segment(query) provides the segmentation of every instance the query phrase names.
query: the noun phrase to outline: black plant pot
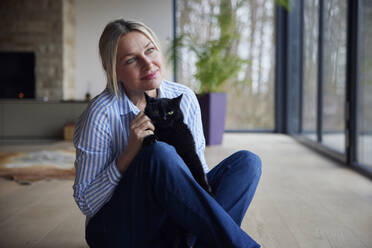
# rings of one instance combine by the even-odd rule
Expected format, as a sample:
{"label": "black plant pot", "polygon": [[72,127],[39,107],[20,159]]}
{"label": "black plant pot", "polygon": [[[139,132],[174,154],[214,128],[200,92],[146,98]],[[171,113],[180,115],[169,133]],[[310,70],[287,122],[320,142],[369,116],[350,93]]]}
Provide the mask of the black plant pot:
{"label": "black plant pot", "polygon": [[227,100],[226,93],[206,93],[208,94],[197,95],[201,110],[203,129],[206,142],[206,145],[217,145],[222,144],[222,141],[225,127],[226,105]]}

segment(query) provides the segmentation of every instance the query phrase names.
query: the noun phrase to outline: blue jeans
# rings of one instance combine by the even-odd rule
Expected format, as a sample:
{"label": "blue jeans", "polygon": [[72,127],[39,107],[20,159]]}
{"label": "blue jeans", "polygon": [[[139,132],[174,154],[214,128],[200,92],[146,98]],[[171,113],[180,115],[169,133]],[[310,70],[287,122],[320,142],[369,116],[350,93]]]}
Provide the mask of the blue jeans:
{"label": "blue jeans", "polygon": [[189,170],[183,161],[178,155],[173,147],[161,142],[157,142],[153,145],[143,148],[136,157],[123,176],[112,197],[89,222],[86,231],[86,239],[90,247],[125,247],[138,248],[142,247],[161,248],[171,247],[174,237],[174,231],[178,229],[174,223],[196,236],[196,243],[194,247],[237,247],[251,248],[261,247],[253,239],[240,228],[242,220],[255,192],[261,173],[261,162],[258,156],[248,151],[240,151],[225,159],[208,173],[207,177],[215,195],[215,200],[196,183]]}

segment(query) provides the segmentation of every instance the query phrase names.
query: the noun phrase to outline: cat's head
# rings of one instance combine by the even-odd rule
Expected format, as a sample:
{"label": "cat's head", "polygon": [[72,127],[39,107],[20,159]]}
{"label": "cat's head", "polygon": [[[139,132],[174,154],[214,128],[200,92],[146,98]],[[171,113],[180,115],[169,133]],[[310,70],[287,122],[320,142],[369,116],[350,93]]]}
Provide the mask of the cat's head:
{"label": "cat's head", "polygon": [[148,96],[145,92],[146,104],[145,113],[152,121],[156,127],[166,128],[171,126],[177,122],[183,122],[183,115],[182,111],[180,107],[180,103],[183,95],[171,99],[167,98],[153,98]]}

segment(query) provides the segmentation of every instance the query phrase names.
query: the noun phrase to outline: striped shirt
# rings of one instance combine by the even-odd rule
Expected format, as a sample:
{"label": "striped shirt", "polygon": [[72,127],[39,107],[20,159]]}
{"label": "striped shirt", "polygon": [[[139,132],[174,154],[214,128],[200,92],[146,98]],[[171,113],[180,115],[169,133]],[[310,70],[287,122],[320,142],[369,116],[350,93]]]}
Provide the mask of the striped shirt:
{"label": "striped shirt", "polygon": [[[74,191],[74,198],[82,212],[89,218],[93,216],[111,197],[122,176],[117,167],[116,163],[119,156],[125,149],[128,143],[131,122],[140,111],[130,100],[121,88],[118,98],[107,89],[106,89],[92,100],[87,108],[83,113],[76,124],[74,136],[74,143],[76,150],[76,158],[75,162],[76,176],[73,187]],[[203,165],[204,170],[208,172],[208,167],[205,161],[204,155],[205,143],[202,126],[200,108],[194,92],[187,87],[179,84],[163,80],[158,90],[158,97],[173,98],[183,93],[182,101],[180,106],[184,114],[184,121],[190,129],[193,135],[195,141],[197,152]]]}

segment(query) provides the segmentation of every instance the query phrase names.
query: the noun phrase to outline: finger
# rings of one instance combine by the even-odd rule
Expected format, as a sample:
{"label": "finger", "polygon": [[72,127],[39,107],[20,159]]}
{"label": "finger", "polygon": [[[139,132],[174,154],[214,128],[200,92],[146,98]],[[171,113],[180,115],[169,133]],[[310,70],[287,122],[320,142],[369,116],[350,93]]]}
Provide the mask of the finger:
{"label": "finger", "polygon": [[155,131],[155,127],[153,123],[151,121],[149,124],[149,129],[153,131]]}
{"label": "finger", "polygon": [[148,130],[155,131],[155,127],[151,122],[147,122],[143,124],[140,128],[143,130]]}
{"label": "finger", "polygon": [[154,132],[151,130],[143,130],[145,131],[141,131],[139,135],[141,138],[144,138],[151,135],[154,135]]}
{"label": "finger", "polygon": [[139,121],[144,115],[144,114],[141,110],[141,113],[140,111],[138,115],[137,113],[137,116],[132,120],[131,124],[133,124]]}
{"label": "finger", "polygon": [[145,115],[144,114],[141,118],[141,119],[138,120],[138,124],[141,125],[142,125],[142,124],[147,122],[152,123],[151,119]]}
{"label": "finger", "polygon": [[144,132],[146,136],[150,135],[154,135],[154,132],[151,130],[145,130]]}
{"label": "finger", "polygon": [[145,122],[141,125],[134,128],[133,127],[133,131],[137,133],[140,132],[148,130],[151,130],[153,132],[155,131],[155,127],[154,126],[151,122],[147,121],[149,122]]}
{"label": "finger", "polygon": [[149,117],[147,116],[142,112],[140,112],[133,120],[131,124],[132,125],[140,125],[144,122],[147,121],[151,121]]}
{"label": "finger", "polygon": [[149,125],[153,126],[152,121],[146,116],[142,116],[141,118],[134,123],[132,124],[132,128],[143,128],[141,127]]}

